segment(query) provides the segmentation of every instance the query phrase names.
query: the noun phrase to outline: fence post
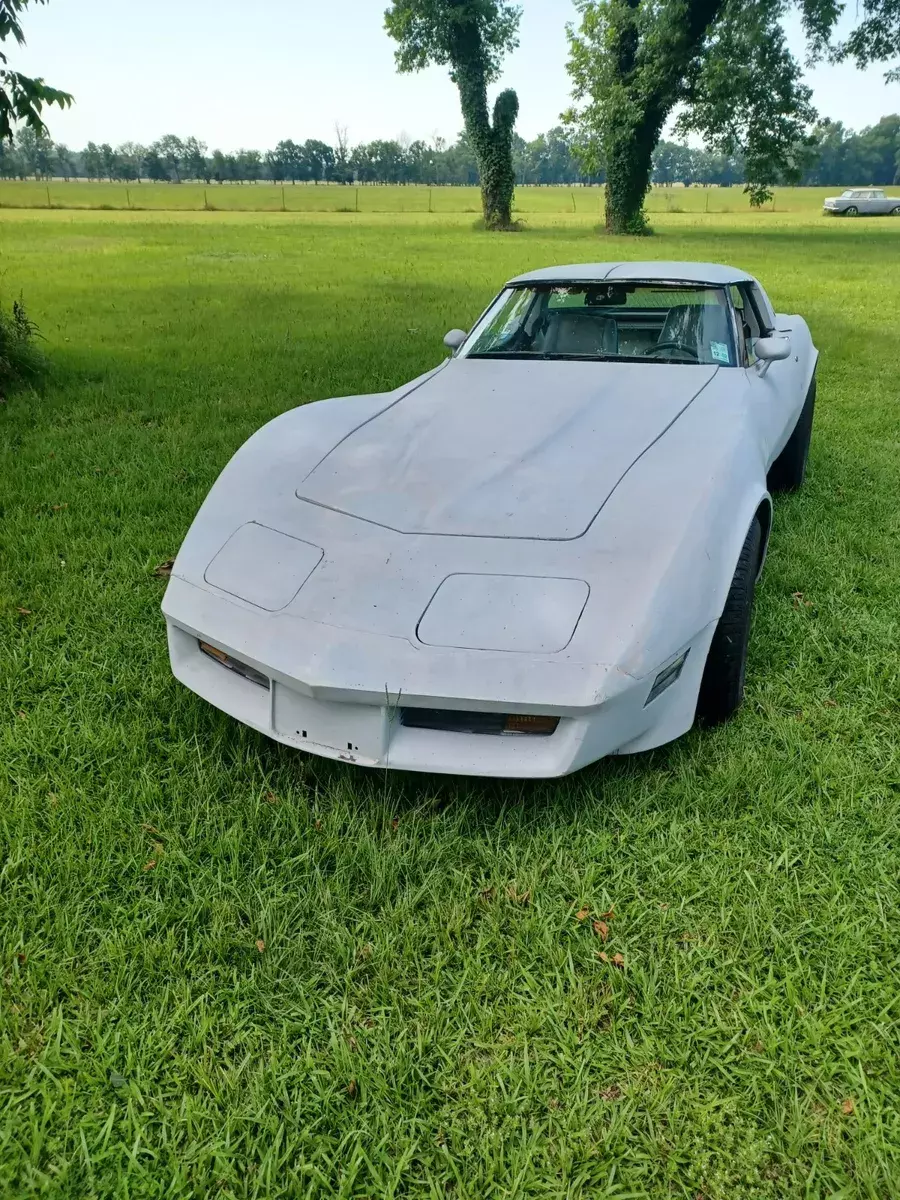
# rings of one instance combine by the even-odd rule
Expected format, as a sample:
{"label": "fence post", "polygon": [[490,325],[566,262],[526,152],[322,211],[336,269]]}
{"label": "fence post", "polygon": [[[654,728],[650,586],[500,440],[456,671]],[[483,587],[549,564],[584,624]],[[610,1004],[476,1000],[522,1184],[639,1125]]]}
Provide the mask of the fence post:
{"label": "fence post", "polygon": [[126,187],[126,195],[127,205],[130,210],[131,204],[130,189]]}
{"label": "fence post", "polygon": [[709,209],[709,187],[706,190],[706,201],[705,210],[708,215]]}
{"label": "fence post", "polygon": [[49,184],[46,188],[47,198],[47,205],[48,209],[52,207],[50,193]]}
{"label": "fence post", "polygon": [[356,187],[355,192],[355,210],[358,214],[359,210],[359,189],[360,188]]}
{"label": "fence post", "polygon": [[204,210],[208,210],[208,201],[207,190],[208,189],[204,188]]}
{"label": "fence post", "polygon": [[573,209],[573,213],[577,212],[575,197],[574,191],[570,189],[570,193],[572,201]]}
{"label": "fence post", "polygon": [[433,212],[432,203],[432,190],[429,186],[428,193],[428,212],[431,213]]}
{"label": "fence post", "polygon": [[284,186],[282,183],[281,187],[282,209],[283,212],[286,212],[285,193]]}

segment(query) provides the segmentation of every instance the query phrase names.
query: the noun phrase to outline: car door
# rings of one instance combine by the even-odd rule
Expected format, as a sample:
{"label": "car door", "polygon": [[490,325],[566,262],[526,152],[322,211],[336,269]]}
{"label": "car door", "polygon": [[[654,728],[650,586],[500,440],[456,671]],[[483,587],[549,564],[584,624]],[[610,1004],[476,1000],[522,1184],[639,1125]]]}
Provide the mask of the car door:
{"label": "car door", "polygon": [[796,423],[803,401],[801,371],[798,354],[793,350],[787,359],[770,362],[766,367],[757,361],[753,348],[756,337],[783,334],[790,336],[791,331],[788,325],[772,327],[773,312],[768,300],[763,298],[756,286],[750,283],[743,283],[730,289],[743,335],[743,345],[738,348],[742,352],[750,394],[751,414],[769,467],[788,439]]}
{"label": "car door", "polygon": [[878,198],[878,193],[874,191],[869,191],[864,194],[862,211],[869,215],[877,215],[880,210],[880,206]]}
{"label": "car door", "polygon": [[884,215],[888,213],[890,209],[890,203],[883,191],[878,191],[873,194],[873,212],[879,215]]}

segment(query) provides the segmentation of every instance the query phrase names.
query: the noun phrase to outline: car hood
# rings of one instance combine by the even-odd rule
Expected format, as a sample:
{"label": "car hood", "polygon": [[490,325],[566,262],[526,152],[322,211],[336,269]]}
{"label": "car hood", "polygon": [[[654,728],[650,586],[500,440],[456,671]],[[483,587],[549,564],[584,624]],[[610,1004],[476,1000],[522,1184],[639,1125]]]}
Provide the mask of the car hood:
{"label": "car hood", "polygon": [[456,359],[342,438],[301,481],[296,497],[403,533],[460,536],[565,540],[581,536],[629,468],[668,428],[715,375],[717,367],[684,364]]}

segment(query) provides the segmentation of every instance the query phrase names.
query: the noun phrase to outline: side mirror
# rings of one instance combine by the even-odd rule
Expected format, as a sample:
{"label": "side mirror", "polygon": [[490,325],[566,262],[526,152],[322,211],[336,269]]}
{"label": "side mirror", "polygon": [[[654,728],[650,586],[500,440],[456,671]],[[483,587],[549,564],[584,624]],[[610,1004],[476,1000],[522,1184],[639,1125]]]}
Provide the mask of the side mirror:
{"label": "side mirror", "polygon": [[463,343],[469,334],[460,329],[452,329],[443,337],[443,344],[451,350],[456,351]]}
{"label": "side mirror", "polygon": [[791,352],[791,338],[783,336],[770,336],[762,338],[757,338],[753,345],[756,358],[764,362],[783,360],[789,357]]}

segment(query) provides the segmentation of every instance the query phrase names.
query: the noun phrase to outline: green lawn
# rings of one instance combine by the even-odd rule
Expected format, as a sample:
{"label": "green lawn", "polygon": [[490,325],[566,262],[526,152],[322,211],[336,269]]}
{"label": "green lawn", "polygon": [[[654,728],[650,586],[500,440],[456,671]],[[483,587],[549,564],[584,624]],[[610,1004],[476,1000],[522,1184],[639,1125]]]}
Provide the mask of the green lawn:
{"label": "green lawn", "polygon": [[[589,217],[542,218],[519,236],[473,233],[472,218],[4,211],[0,218],[5,302],[21,289],[46,338],[55,378],[43,395],[15,394],[0,410],[0,1198],[88,1197],[510,1200],[879,1198],[900,1196],[900,670],[900,335],[900,221],[829,222],[811,213],[725,217],[662,215],[652,241],[598,239]],[[734,723],[644,756],[607,761],[561,782],[526,784],[372,773],[290,751],[238,725],[173,682],[168,669],[157,564],[173,555],[215,474],[252,430],[289,406],[329,395],[389,388],[438,361],[443,331],[469,322],[504,278],[535,264],[639,256],[729,261],[760,275],[780,309],[805,314],[822,353],[811,465],[805,490],[776,504],[775,529],[754,623],[746,705]],[[622,953],[624,970],[602,962],[591,919],[612,909],[607,954]]]}

